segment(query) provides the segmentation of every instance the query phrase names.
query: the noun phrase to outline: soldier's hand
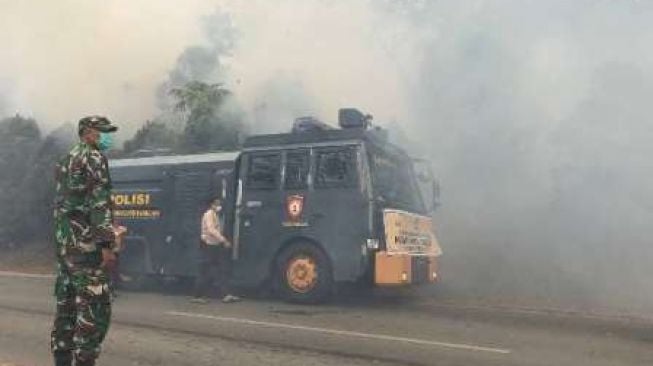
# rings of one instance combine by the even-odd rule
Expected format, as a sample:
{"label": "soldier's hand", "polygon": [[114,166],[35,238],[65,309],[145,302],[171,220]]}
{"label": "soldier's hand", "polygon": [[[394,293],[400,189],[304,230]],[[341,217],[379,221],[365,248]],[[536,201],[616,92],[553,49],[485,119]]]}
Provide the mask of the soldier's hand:
{"label": "soldier's hand", "polygon": [[115,239],[115,245],[114,252],[118,252],[122,250],[124,242],[124,237],[127,232],[128,231],[126,227],[114,225],[113,228]]}
{"label": "soldier's hand", "polygon": [[231,248],[232,246],[231,242],[230,241],[225,239],[223,242],[224,247],[227,248]]}
{"label": "soldier's hand", "polygon": [[115,266],[116,262],[116,257],[115,253],[111,250],[107,248],[102,248],[102,267],[112,270]]}
{"label": "soldier's hand", "polygon": [[123,236],[127,233],[128,229],[126,227],[122,226],[114,226],[113,228],[115,237],[119,237]]}

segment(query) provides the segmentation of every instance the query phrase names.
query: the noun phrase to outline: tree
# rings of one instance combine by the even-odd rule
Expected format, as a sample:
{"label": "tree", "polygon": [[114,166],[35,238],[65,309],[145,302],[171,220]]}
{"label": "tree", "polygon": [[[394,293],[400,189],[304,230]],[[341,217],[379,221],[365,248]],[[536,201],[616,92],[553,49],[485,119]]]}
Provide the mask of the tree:
{"label": "tree", "polygon": [[15,229],[14,235],[20,239],[48,239],[52,234],[52,218],[53,200],[55,192],[55,186],[54,177],[55,165],[69,149],[75,141],[76,130],[72,124],[64,124],[49,134],[42,142],[36,150],[20,186],[19,198],[20,204],[17,209],[15,217],[17,221],[12,225]]}
{"label": "tree", "polygon": [[17,115],[0,121],[0,241],[15,240],[21,233],[18,223],[21,219],[20,215],[25,205],[25,199],[28,195],[23,184],[25,178],[33,167],[32,163],[41,142],[41,133],[35,120]]}
{"label": "tree", "polygon": [[182,88],[175,88],[171,90],[171,95],[176,99],[175,110],[179,112],[188,113],[181,143],[181,149],[186,152],[194,152],[214,150],[228,150],[237,148],[244,128],[238,116],[226,114],[226,109],[232,99],[232,93],[221,84],[210,84],[198,81],[192,81]]}
{"label": "tree", "polygon": [[180,136],[172,129],[162,122],[154,121],[147,121],[136,133],[133,138],[125,142],[123,147],[124,153],[129,154],[133,153],[137,151],[146,149],[150,150],[155,149],[168,149],[172,151],[176,150],[179,142]]}

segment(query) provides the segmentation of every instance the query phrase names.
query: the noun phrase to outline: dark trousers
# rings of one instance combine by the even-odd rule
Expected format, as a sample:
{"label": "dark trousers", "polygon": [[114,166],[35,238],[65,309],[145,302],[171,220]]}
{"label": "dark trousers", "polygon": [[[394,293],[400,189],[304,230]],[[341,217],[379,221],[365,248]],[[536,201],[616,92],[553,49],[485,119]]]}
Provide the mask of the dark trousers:
{"label": "dark trousers", "polygon": [[225,248],[221,245],[207,245],[202,243],[200,247],[200,252],[199,269],[196,281],[194,295],[197,297],[209,297],[213,294],[214,284],[217,288],[217,292],[218,296],[224,296],[230,293],[229,285],[231,265],[231,252],[230,248]]}
{"label": "dark trousers", "polygon": [[120,258],[118,253],[115,253],[115,261],[112,267],[107,269],[110,277],[110,282],[109,286],[114,293],[115,293],[116,288],[118,288],[120,284],[121,281],[119,269]]}

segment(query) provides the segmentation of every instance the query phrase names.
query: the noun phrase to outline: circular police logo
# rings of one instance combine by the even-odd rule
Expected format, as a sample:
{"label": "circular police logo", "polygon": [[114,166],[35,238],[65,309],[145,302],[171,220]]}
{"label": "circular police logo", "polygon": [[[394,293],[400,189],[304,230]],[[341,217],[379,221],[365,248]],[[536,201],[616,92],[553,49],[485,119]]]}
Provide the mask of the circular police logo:
{"label": "circular police logo", "polygon": [[286,204],[287,214],[290,219],[297,220],[301,215],[303,211],[304,196],[299,195],[288,196]]}

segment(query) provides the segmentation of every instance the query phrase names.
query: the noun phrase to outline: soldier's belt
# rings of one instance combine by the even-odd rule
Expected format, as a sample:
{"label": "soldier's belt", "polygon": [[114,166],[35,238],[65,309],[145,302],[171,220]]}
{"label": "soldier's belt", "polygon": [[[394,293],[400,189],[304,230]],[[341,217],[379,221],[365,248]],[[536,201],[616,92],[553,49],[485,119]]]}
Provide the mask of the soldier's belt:
{"label": "soldier's belt", "polygon": [[65,257],[66,261],[72,264],[77,265],[83,265],[81,264],[90,265],[97,265],[101,264],[102,260],[102,256],[100,251],[94,251],[96,252],[73,254],[67,254]]}
{"label": "soldier's belt", "polygon": [[77,221],[83,222],[87,222],[88,220],[88,213],[78,210],[73,210],[66,212],[66,214],[70,219]]}

